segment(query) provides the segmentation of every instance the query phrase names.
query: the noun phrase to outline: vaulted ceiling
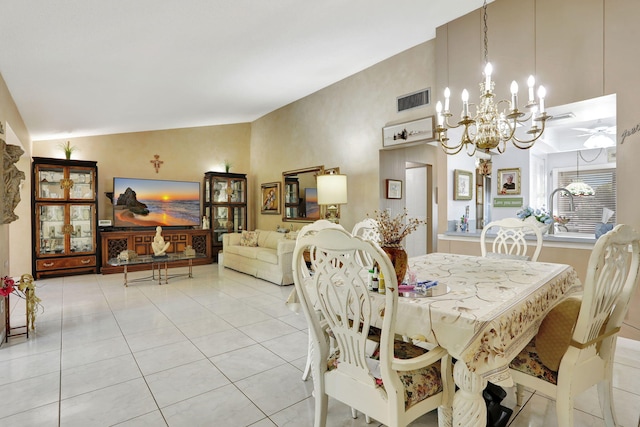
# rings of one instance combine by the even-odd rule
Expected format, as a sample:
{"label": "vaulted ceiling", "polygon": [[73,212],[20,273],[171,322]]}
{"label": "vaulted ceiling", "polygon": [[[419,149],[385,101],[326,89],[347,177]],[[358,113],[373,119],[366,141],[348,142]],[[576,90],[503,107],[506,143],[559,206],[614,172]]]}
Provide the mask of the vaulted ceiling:
{"label": "vaulted ceiling", "polygon": [[435,37],[435,28],[482,6],[482,0],[325,0],[321,1],[287,0],[61,0],[0,0],[0,71],[34,140],[40,140],[137,131],[249,122],[405,50]]}

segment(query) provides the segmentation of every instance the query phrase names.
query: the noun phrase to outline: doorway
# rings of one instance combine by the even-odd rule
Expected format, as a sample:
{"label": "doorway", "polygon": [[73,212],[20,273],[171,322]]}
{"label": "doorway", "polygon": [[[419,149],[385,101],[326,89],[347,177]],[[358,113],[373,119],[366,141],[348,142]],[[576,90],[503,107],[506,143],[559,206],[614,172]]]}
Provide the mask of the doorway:
{"label": "doorway", "polygon": [[405,248],[409,257],[421,255],[427,253],[433,252],[432,231],[432,202],[431,177],[432,169],[431,165],[411,163],[407,163],[405,175],[406,189],[406,207],[410,217],[425,221],[427,225],[418,229],[417,231],[407,236],[405,243]]}
{"label": "doorway", "polygon": [[[384,150],[380,150],[380,166],[379,171],[381,179],[379,209],[386,210],[393,216],[400,214],[406,207],[409,218],[418,218],[426,221],[426,226],[420,228],[409,235],[405,240],[404,244],[409,256],[415,256],[433,252],[437,246],[437,225],[436,192],[434,174],[437,170],[434,166],[438,154],[437,147],[426,144],[417,144],[413,146]],[[394,179],[403,181],[402,199],[389,199],[385,197],[385,179]]]}

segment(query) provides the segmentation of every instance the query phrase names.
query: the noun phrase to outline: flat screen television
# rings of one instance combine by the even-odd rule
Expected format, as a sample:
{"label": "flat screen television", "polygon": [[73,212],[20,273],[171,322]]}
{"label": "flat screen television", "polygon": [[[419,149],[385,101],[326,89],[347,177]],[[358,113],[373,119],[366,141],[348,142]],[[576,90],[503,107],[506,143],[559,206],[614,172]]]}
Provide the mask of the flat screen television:
{"label": "flat screen television", "polygon": [[113,177],[113,195],[114,227],[149,227],[154,226],[179,227],[200,226],[200,183],[183,181],[128,178]]}

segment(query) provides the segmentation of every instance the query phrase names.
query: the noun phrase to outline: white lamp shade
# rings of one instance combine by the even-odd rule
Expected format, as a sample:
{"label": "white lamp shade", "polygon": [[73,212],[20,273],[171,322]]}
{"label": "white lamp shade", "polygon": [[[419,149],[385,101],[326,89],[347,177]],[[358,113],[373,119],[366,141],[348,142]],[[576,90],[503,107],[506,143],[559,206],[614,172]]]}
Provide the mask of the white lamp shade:
{"label": "white lamp shade", "polygon": [[581,181],[575,181],[564,187],[574,196],[594,196],[595,192],[592,187],[585,183]]}
{"label": "white lamp shade", "polygon": [[584,147],[589,148],[606,148],[611,147],[616,145],[615,141],[608,136],[602,133],[598,133],[589,137],[584,143]]}
{"label": "white lamp shade", "polygon": [[340,174],[329,174],[325,175],[317,175],[317,186],[318,204],[325,205],[334,205],[347,203],[347,176]]}

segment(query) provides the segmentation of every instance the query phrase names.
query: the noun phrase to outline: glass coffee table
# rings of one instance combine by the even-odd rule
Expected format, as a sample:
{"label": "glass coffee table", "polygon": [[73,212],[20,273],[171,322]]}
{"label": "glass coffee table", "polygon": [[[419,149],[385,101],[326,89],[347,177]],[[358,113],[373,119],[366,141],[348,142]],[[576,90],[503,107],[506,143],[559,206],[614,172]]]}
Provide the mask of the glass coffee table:
{"label": "glass coffee table", "polygon": [[[124,286],[128,286],[129,283],[148,280],[157,281],[158,285],[162,284],[163,277],[162,272],[164,269],[164,283],[168,284],[169,278],[184,276],[193,277],[192,273],[193,259],[206,258],[206,255],[198,253],[194,255],[188,256],[182,253],[173,253],[162,256],[142,255],[130,260],[122,260],[118,258],[112,258],[108,260],[108,265],[118,267],[120,266],[124,268]],[[128,280],[128,266],[138,265],[151,264],[152,275],[144,277]],[[168,270],[170,266],[175,266],[177,262],[187,261],[188,273],[178,273],[169,275]],[[185,266],[181,262],[181,266]],[[156,268],[157,270],[157,278],[156,275]]]}

